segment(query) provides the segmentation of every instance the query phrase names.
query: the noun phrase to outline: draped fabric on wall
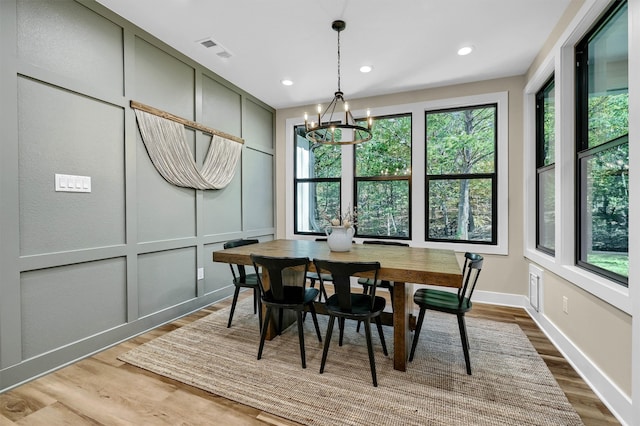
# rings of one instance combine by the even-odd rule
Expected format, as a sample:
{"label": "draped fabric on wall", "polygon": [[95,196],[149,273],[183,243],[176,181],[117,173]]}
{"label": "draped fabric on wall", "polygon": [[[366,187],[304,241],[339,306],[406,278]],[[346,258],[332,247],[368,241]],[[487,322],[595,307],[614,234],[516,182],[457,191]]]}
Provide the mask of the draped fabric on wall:
{"label": "draped fabric on wall", "polygon": [[159,173],[170,183],[177,186],[204,190],[209,189],[221,189],[227,186],[233,178],[238,160],[241,154],[242,144],[218,135],[212,135],[212,139],[201,170],[197,167],[192,153],[186,141],[186,136],[184,125],[135,108],[136,117],[142,138],[150,158]]}

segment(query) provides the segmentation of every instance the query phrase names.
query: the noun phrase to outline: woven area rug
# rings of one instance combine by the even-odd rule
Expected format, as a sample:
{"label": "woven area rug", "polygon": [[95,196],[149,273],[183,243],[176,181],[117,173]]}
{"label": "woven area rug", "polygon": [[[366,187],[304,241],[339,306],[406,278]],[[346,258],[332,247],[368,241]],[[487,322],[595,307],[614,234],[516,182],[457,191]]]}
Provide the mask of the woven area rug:
{"label": "woven area rug", "polygon": [[[318,374],[323,346],[318,342],[310,317],[305,322],[307,368],[302,370],[298,346],[297,328],[293,326],[271,341],[266,341],[262,359],[256,360],[259,338],[258,321],[251,308],[251,297],[238,304],[232,327],[227,329],[228,309],[219,311],[138,347],[120,356],[122,361],[293,421],[313,425],[579,425],[583,424],[543,361],[517,325],[472,318],[467,319],[473,375],[467,376],[455,316],[428,311],[414,361],[405,372],[394,371],[392,356],[392,328],[384,326],[390,357],[384,357],[374,326],[372,330],[378,377],[378,388],[372,386],[364,332],[356,333],[355,322],[346,324],[344,345],[339,347],[335,328],[324,374]],[[319,315],[321,332],[326,333],[326,317]]]}

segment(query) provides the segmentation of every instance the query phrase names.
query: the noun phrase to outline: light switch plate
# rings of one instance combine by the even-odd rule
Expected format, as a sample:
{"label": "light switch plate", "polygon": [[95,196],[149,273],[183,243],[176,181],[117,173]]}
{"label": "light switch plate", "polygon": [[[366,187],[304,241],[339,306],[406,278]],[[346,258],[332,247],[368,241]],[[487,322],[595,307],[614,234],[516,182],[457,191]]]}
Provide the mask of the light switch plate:
{"label": "light switch plate", "polygon": [[91,192],[91,177],[87,176],[83,176],[60,174],[55,174],[55,191],[60,192]]}

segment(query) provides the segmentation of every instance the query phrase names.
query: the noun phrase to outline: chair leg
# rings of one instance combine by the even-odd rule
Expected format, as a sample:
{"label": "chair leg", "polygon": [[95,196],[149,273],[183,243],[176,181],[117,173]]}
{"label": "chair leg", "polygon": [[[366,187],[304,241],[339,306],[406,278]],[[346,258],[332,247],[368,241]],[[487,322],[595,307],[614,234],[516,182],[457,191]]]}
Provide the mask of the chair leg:
{"label": "chair leg", "polygon": [[345,319],[343,318],[338,318],[339,326],[339,346],[342,346],[343,344],[344,331]]}
{"label": "chair leg", "polygon": [[325,365],[332,335],[335,320],[335,316],[330,316],[327,329],[327,333],[325,339],[323,353],[321,362],[320,373],[321,375],[324,371]]}
{"label": "chair leg", "polygon": [[[365,284],[361,284],[363,285],[363,293],[361,293],[365,295],[369,294],[369,286]],[[358,321],[357,323],[356,332],[360,332],[361,321]]]}
{"label": "chair leg", "polygon": [[299,339],[300,351],[302,366],[302,368],[306,368],[306,360],[304,340],[304,335],[303,324],[302,313],[301,309],[296,311],[298,328]]}
{"label": "chair leg", "polygon": [[463,349],[465,360],[467,374],[471,376],[471,371],[469,351],[469,345],[465,322],[464,315],[457,315],[458,323],[461,337],[461,341]]}
{"label": "chair leg", "polygon": [[375,320],[382,346],[384,355],[388,357],[388,353],[382,327],[381,319],[378,315],[376,318],[375,316]]}
{"label": "chair leg", "polygon": [[267,330],[270,320],[271,314],[271,310],[272,310],[271,306],[268,306],[267,309],[266,315],[263,326],[261,332],[261,334],[258,354],[257,359],[260,360],[262,355],[264,344],[266,337]]}
{"label": "chair leg", "polygon": [[234,294],[232,304],[230,311],[227,328],[230,328],[235,310],[239,294],[240,288],[241,287],[236,286],[234,292]]}
{"label": "chair leg", "polygon": [[257,304],[259,324],[259,329],[262,330],[263,316],[261,299],[258,290],[258,295]]}
{"label": "chair leg", "polygon": [[371,339],[370,318],[367,318],[364,322],[365,333],[367,341],[367,347],[369,356],[371,373],[374,387],[377,387],[377,379],[376,374],[375,359]]}
{"label": "chair leg", "polygon": [[325,286],[324,287],[322,280],[320,283],[320,292],[318,300],[320,303],[322,300],[323,295],[324,297],[324,301],[326,302],[328,298],[328,297]]}
{"label": "chair leg", "polygon": [[283,310],[284,309],[280,308],[277,310],[279,311],[278,316],[278,322],[277,335],[281,335],[282,331],[283,319]]}
{"label": "chair leg", "polygon": [[426,310],[425,308],[421,308],[419,314],[418,320],[416,325],[414,337],[412,344],[411,351],[410,350],[409,362],[413,361],[414,356],[424,319]]}
{"label": "chair leg", "polygon": [[[322,342],[321,334],[317,318],[317,315],[313,302],[309,304],[309,309],[311,313],[313,321],[315,327],[319,342]],[[304,317],[303,320],[304,322]]]}

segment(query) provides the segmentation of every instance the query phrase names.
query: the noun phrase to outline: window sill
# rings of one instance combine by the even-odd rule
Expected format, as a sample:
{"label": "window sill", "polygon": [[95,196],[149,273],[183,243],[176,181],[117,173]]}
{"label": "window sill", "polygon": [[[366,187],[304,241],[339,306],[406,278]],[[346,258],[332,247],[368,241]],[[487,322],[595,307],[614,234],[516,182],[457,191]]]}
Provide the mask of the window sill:
{"label": "window sill", "polygon": [[537,250],[527,249],[525,252],[525,258],[537,264],[553,273],[577,286],[587,292],[626,313],[631,315],[631,300],[629,296],[629,289],[615,282],[576,266],[559,264],[558,260]]}

